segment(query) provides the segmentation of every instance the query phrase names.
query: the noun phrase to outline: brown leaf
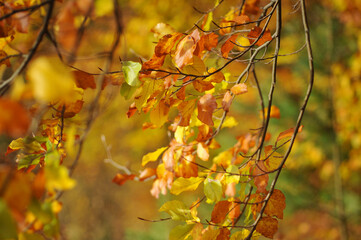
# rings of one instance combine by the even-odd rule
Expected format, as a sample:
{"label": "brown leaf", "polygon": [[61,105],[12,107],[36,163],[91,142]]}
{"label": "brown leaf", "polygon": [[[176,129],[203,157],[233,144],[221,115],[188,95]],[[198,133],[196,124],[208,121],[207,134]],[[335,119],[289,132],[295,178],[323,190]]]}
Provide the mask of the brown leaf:
{"label": "brown leaf", "polygon": [[[215,73],[205,79],[205,81],[210,82],[218,83],[222,82],[225,78],[223,73],[220,71],[219,71]],[[207,71],[210,73],[212,73],[216,71],[216,69],[215,68],[211,68]]]}
{"label": "brown leaf", "polygon": [[175,33],[173,34],[168,34],[162,37],[159,41],[155,48],[155,54],[157,57],[161,57],[162,56],[170,53],[175,44],[183,35],[182,33]]}
{"label": "brown leaf", "polygon": [[238,95],[248,92],[247,85],[244,83],[240,83],[235,85],[231,88],[231,92],[236,95]]}
{"label": "brown leaf", "polygon": [[218,35],[214,33],[210,33],[210,34],[203,35],[197,43],[197,46],[194,52],[194,55],[199,56],[201,56],[203,51],[205,50],[210,51],[217,46],[218,42]]}
{"label": "brown leaf", "polygon": [[[280,116],[280,112],[279,108],[273,105],[272,104],[270,114],[270,118],[278,118],[279,120]],[[265,116],[263,117],[267,118],[268,114],[268,108],[265,108],[264,111]],[[261,111],[261,115],[262,117],[262,113]]]}
{"label": "brown leaf", "polygon": [[127,175],[129,174],[122,174],[118,173],[113,179],[112,182],[117,184],[119,185],[123,185],[125,182],[129,180],[132,180],[137,176],[133,174]]}
{"label": "brown leaf", "polygon": [[217,107],[216,99],[213,95],[209,94],[206,94],[200,98],[198,102],[198,116],[197,116],[200,121],[210,126],[213,126],[214,124],[212,117],[214,111]]}
{"label": "brown leaf", "polygon": [[[240,204],[236,202],[231,202],[231,203],[229,207],[229,213],[228,215],[230,219],[231,219],[234,224],[235,222],[235,221],[239,216],[241,212],[240,208]],[[235,182],[234,184],[236,184]]]}
{"label": "brown leaf", "polygon": [[78,70],[71,72],[74,74],[75,80],[77,87],[84,89],[90,88],[92,89],[96,89],[96,85],[95,81],[94,76],[86,72]]}
{"label": "brown leaf", "polygon": [[[257,27],[252,28],[250,32],[248,33],[247,37],[248,37],[251,44],[259,37],[262,32],[262,28],[255,26]],[[272,36],[270,30],[268,29],[266,29],[262,36],[255,44],[256,46],[260,46],[267,42],[272,40]]]}
{"label": "brown leaf", "polygon": [[212,212],[211,218],[211,222],[216,223],[222,223],[226,217],[229,211],[229,208],[231,204],[231,202],[227,201],[220,201],[216,203]]}
{"label": "brown leaf", "polygon": [[27,131],[31,121],[28,111],[19,103],[13,100],[4,98],[0,98],[0,134],[5,134],[11,137],[16,138],[25,135]]}
{"label": "brown leaf", "polygon": [[195,163],[195,156],[191,154],[186,154],[188,155],[183,156],[177,172],[177,177],[182,177],[187,178],[194,177],[198,177],[198,167]]}
{"label": "brown leaf", "polygon": [[[256,163],[255,165],[252,174],[254,176],[254,183],[257,187],[257,192],[266,192],[266,188],[268,184],[269,177],[268,174],[264,173],[268,170],[267,169],[264,165],[264,161],[258,161],[257,165]],[[260,176],[257,176],[258,175]]]}
{"label": "brown leaf", "polygon": [[224,111],[229,111],[229,109],[231,105],[233,97],[232,96],[230,92],[231,91],[227,91],[224,96],[222,102],[222,107]]}
{"label": "brown leaf", "polygon": [[278,229],[278,220],[270,217],[262,217],[256,227],[256,231],[260,233],[265,237],[273,239],[273,237],[277,231]]}
{"label": "brown leaf", "polygon": [[177,107],[179,111],[181,116],[181,120],[179,124],[179,126],[188,126],[189,124],[189,122],[194,111],[196,102],[196,99],[192,99],[194,100],[186,101],[185,101],[178,105],[178,107]]}
{"label": "brown leaf", "polygon": [[236,40],[238,36],[238,34],[233,34],[232,36],[228,38],[226,42],[222,45],[221,50],[222,55],[224,58],[228,58],[228,56],[229,52],[233,49],[234,45],[235,42],[236,44]]}

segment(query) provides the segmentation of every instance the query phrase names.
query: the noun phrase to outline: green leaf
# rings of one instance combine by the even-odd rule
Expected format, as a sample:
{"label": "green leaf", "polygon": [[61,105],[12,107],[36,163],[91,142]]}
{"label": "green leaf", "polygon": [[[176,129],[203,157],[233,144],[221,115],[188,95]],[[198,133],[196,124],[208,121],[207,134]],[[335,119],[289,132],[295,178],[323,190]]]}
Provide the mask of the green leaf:
{"label": "green leaf", "polygon": [[18,164],[18,169],[23,169],[21,168],[29,167],[31,165],[35,165],[39,163],[42,156],[43,155],[35,154],[30,154],[32,155],[27,155],[19,159]]}
{"label": "green leaf", "polygon": [[231,240],[242,240],[247,239],[245,238],[249,235],[250,231],[247,229],[243,229],[243,230],[236,232],[233,234],[232,235],[230,239]]}
{"label": "green leaf", "polygon": [[181,178],[177,178],[173,183],[172,187],[170,191],[172,194],[179,195],[181,192],[186,191],[193,191],[197,189],[199,185],[204,179],[203,178],[195,177],[187,178],[179,177]]}
{"label": "green leaf", "polygon": [[137,62],[125,61],[123,62],[122,63],[122,69],[124,76],[125,82],[129,85],[133,87],[140,86],[141,83],[138,78],[139,71],[141,70],[142,65],[139,63]]}
{"label": "green leaf", "polygon": [[161,212],[163,211],[168,213],[174,221],[175,220],[185,221],[194,219],[194,218],[191,213],[191,211],[189,208],[188,209],[184,203],[178,200],[175,200],[164,203],[162,206],[159,210]]}
{"label": "green leaf", "polygon": [[189,236],[195,225],[196,224],[187,224],[185,225],[181,225],[177,226],[171,230],[169,236],[169,240],[183,240],[185,239]]}
{"label": "green leaf", "polygon": [[164,147],[160,148],[153,152],[147,154],[143,156],[142,161],[142,166],[144,166],[149,162],[156,161],[158,158],[168,147]]}
{"label": "green leaf", "polygon": [[207,198],[207,203],[211,203],[220,201],[222,197],[223,193],[221,182],[219,180],[215,180],[208,178],[204,180],[204,191],[205,195]]}
{"label": "green leaf", "polygon": [[128,83],[123,83],[120,89],[120,94],[126,99],[124,100],[129,100],[132,96],[136,90],[137,88],[138,87],[133,87],[127,84]]}

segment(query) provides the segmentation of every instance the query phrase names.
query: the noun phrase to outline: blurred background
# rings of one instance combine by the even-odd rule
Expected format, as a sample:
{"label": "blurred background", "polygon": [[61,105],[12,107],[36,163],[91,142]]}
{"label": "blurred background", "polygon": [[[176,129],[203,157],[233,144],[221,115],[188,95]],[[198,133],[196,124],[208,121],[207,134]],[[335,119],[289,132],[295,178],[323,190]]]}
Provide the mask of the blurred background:
{"label": "blurred background", "polygon": [[[276,239],[330,239],[359,239],[361,235],[361,65],[361,1],[345,0],[308,0],[307,4],[316,72],[314,89],[303,122],[304,127],[276,186],[285,193],[287,206]],[[141,129],[147,118],[137,114],[128,120],[126,113],[131,102],[121,97],[116,87],[107,87],[101,100],[104,111],[96,120],[86,140],[80,161],[73,175],[77,182],[76,187],[62,195],[63,210],[60,214],[61,230],[64,239],[121,239],[158,240],[167,239],[171,224],[167,222],[152,223],[136,218],[157,219],[162,217],[157,210],[171,196],[165,196],[155,199],[150,195],[151,182],[128,182],[121,187],[111,182],[118,171],[118,167],[104,161],[110,154],[113,161],[136,172],[140,170],[142,155],[168,144],[169,140],[165,129]],[[150,30],[158,23],[167,23],[178,32],[186,32],[203,15],[194,9],[206,11],[214,6],[214,0],[188,0],[180,1],[158,0],[121,0],[124,28],[121,43],[115,56],[125,60],[150,59],[157,39]],[[282,118],[271,121],[271,134],[275,135],[294,126],[307,84],[308,69],[306,52],[280,58],[275,104],[280,110]],[[258,110],[254,106],[257,99],[256,88],[250,88],[246,98],[240,97],[230,111],[241,125],[230,129],[226,129],[216,138],[224,150],[236,144],[236,136],[258,127],[255,123],[259,120]],[[102,17],[87,30],[79,50],[79,56],[87,56],[92,52],[100,52],[112,44],[113,28],[109,14],[112,10],[111,1],[100,1],[95,2],[97,14]],[[283,27],[281,47],[281,54],[291,53],[303,47],[304,39],[299,7],[296,0],[283,2]],[[92,61],[79,58],[74,66],[89,72],[96,72],[104,59],[94,57]],[[270,82],[269,65],[259,63],[259,78],[265,93]],[[223,3],[214,13],[215,22],[241,1],[230,0]],[[240,71],[239,64],[230,67],[234,76]],[[85,90],[85,99],[94,97],[94,92]],[[18,38],[25,45],[29,45],[31,40]],[[120,64],[115,59],[114,70],[120,70]],[[81,115],[72,121],[82,121]],[[1,140],[5,147],[6,140]],[[43,52],[50,51],[44,47]]]}

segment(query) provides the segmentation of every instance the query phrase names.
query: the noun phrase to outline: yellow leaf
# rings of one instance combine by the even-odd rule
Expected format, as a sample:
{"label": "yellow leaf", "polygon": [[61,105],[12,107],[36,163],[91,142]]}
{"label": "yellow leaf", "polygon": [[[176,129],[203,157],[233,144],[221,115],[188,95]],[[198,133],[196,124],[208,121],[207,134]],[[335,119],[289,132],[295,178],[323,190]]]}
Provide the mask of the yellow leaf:
{"label": "yellow leaf", "polygon": [[147,154],[143,156],[142,161],[142,166],[144,166],[149,162],[156,161],[158,158],[168,147],[164,147],[160,148],[153,152]]}
{"label": "yellow leaf", "polygon": [[54,164],[49,164],[51,165],[46,165],[45,171],[46,181],[46,188],[47,188],[49,192],[53,192],[56,190],[67,190],[72,189],[75,185],[76,184],[75,180],[71,179],[68,174],[68,169],[64,166],[57,166]]}
{"label": "yellow leaf", "polygon": [[230,117],[226,117],[225,121],[223,123],[222,128],[229,127],[229,128],[237,126],[238,124],[237,120],[233,117],[232,116]]}
{"label": "yellow leaf", "polygon": [[50,102],[62,99],[65,99],[71,96],[75,87],[74,75],[71,73],[70,69],[63,64],[58,58],[39,57],[30,64],[29,68],[27,73],[34,92],[34,96],[37,100],[46,102]]}
{"label": "yellow leaf", "polygon": [[166,212],[170,215],[173,220],[182,220],[180,221],[192,220],[193,218],[192,214],[190,209],[186,207],[186,205],[182,202],[178,200],[172,200],[174,201],[170,201],[163,204],[159,210],[159,212],[163,212],[162,211]]}
{"label": "yellow leaf", "polygon": [[163,100],[159,102],[159,103],[150,113],[150,118],[151,122],[157,126],[157,127],[161,127],[168,119],[168,113],[170,108],[166,105],[164,101]]}
{"label": "yellow leaf", "polygon": [[181,178],[177,178],[173,183],[171,190],[170,190],[172,194],[178,195],[183,192],[186,191],[195,191],[198,187],[200,183],[204,181],[204,179],[203,178],[195,177],[187,178],[179,177]]}
{"label": "yellow leaf", "polygon": [[197,148],[197,154],[200,159],[204,161],[208,161],[209,157],[209,151],[207,146],[203,143],[198,143]]}

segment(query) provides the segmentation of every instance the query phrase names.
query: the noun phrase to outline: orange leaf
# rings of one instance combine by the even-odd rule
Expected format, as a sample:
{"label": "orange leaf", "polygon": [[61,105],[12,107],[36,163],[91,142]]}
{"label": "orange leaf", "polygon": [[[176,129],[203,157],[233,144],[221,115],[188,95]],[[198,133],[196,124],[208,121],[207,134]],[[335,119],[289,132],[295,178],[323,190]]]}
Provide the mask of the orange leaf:
{"label": "orange leaf", "polygon": [[[56,116],[59,117],[69,118],[73,117],[78,113],[81,111],[84,101],[80,100],[76,100],[76,102],[61,104],[59,105],[57,109]],[[63,114],[63,110],[63,105],[65,110]]]}
{"label": "orange leaf", "polygon": [[233,49],[234,45],[234,43],[235,43],[238,36],[238,34],[235,34],[233,35],[229,38],[227,40],[222,46],[221,49],[222,55],[224,58],[228,58],[228,56],[229,52]]}
{"label": "orange leaf", "polygon": [[201,56],[202,52],[205,50],[209,51],[216,47],[218,43],[218,35],[214,33],[209,33],[211,34],[203,35],[197,43],[197,46],[194,52],[194,55],[199,56]]}
{"label": "orange leaf", "polygon": [[219,223],[223,222],[223,221],[226,217],[229,211],[229,207],[231,204],[231,202],[227,201],[220,201],[216,203],[212,212],[211,218],[211,222],[215,223]]}
{"label": "orange leaf", "polygon": [[94,81],[94,76],[86,72],[77,70],[78,71],[73,71],[74,76],[77,87],[84,89],[91,88],[91,89],[95,89],[96,88],[95,79]]}
{"label": "orange leaf", "polygon": [[212,133],[212,129],[207,125],[206,124],[202,124],[202,125],[198,127],[198,133],[196,141],[201,142],[203,142],[207,140],[211,137]]}
{"label": "orange leaf", "polygon": [[[281,132],[277,138],[276,142],[277,142],[282,139],[289,137],[292,137],[294,132],[295,128],[291,128],[283,132]],[[301,132],[303,128],[303,125],[301,125],[298,130],[298,132]]]}
{"label": "orange leaf", "polygon": [[195,80],[194,82],[193,80],[193,85],[195,89],[199,92],[204,92],[214,88],[214,85],[213,87],[212,83],[204,81],[205,80]]}
{"label": "orange leaf", "polygon": [[231,233],[229,229],[225,227],[224,227],[222,228],[221,228],[219,233],[216,239],[217,240],[226,240],[230,239],[230,235]]}
{"label": "orange leaf", "polygon": [[20,137],[26,133],[30,124],[31,120],[27,110],[19,103],[10,99],[0,98],[0,134],[5,134],[14,138]]}
{"label": "orange leaf", "polygon": [[[273,105],[271,107],[270,118],[278,118],[279,120],[280,116],[280,112],[279,108]],[[267,116],[268,108],[265,108],[264,111],[265,116],[263,117],[267,118]],[[262,114],[261,115],[262,117]]]}
{"label": "orange leaf", "polygon": [[[222,82],[225,78],[223,73],[220,71],[219,71],[215,73],[205,79],[205,81],[210,82],[218,83]],[[216,71],[216,69],[214,68],[212,68],[207,71],[210,73],[212,73]]]}
{"label": "orange leaf", "polygon": [[[251,44],[259,37],[262,32],[262,28],[256,26],[250,30],[252,31],[248,33],[247,37],[248,37]],[[262,36],[255,44],[256,46],[260,46],[267,42],[272,40],[272,36],[270,30],[268,29],[266,29]]]}
{"label": "orange leaf", "polygon": [[250,18],[246,15],[241,15],[234,17],[235,18],[231,21],[233,21],[237,24],[243,24],[249,22],[250,22]]}
{"label": "orange leaf", "polygon": [[185,101],[178,105],[178,107],[177,107],[179,111],[181,116],[181,120],[179,124],[179,126],[188,126],[190,120],[195,108],[196,99],[188,101]]}
{"label": "orange leaf", "polygon": [[146,168],[140,173],[139,178],[140,181],[144,181],[144,180],[156,175],[156,169],[152,168]]}
{"label": "orange leaf", "polygon": [[[257,165],[256,163],[255,165],[252,173],[254,177],[254,183],[257,187],[257,192],[266,192],[266,188],[268,184],[269,177],[265,170],[268,169],[264,166],[264,162],[262,161],[258,161]],[[260,176],[257,176],[258,175]]]}
{"label": "orange leaf", "polygon": [[247,85],[244,83],[240,83],[235,85],[231,88],[231,92],[236,95],[238,95],[248,92]]}
{"label": "orange leaf", "polygon": [[57,35],[57,39],[65,49],[70,51],[73,48],[77,38],[77,34],[78,32],[76,27],[75,26],[75,17],[73,13],[74,5],[75,3],[71,1],[72,2],[67,2],[67,3],[61,10],[57,17],[57,21],[56,21],[58,28]]}
{"label": "orange leaf", "polygon": [[222,102],[222,107],[224,111],[229,111],[229,109],[231,105],[233,97],[232,96],[230,92],[231,91],[227,91],[224,96]]}
{"label": "orange leaf", "polygon": [[195,156],[191,154],[189,154],[187,155],[182,157],[182,159],[177,172],[177,177],[189,178],[192,177],[198,177],[198,167],[195,163]]}
{"label": "orange leaf", "polygon": [[155,55],[158,57],[168,54],[172,51],[171,50],[175,44],[183,35],[182,33],[175,33],[173,34],[168,34],[162,37],[159,41],[155,48]]}
{"label": "orange leaf", "polygon": [[196,45],[200,38],[199,32],[196,28],[191,34],[183,38],[177,45],[174,58],[175,63],[177,67],[181,68],[185,65],[189,64],[193,62],[193,53],[196,48],[197,45]]}
{"label": "orange leaf", "polygon": [[214,124],[212,118],[213,113],[214,111],[217,107],[216,99],[213,95],[209,94],[206,94],[200,98],[198,102],[198,116],[197,116],[200,121],[210,126],[213,126]]}
{"label": "orange leaf", "polygon": [[142,66],[142,70],[154,69],[158,69],[159,68],[163,65],[166,55],[163,55],[159,57],[154,54],[150,60],[146,62],[144,62]]}
{"label": "orange leaf", "polygon": [[137,176],[133,174],[127,175],[129,174],[122,174],[118,173],[113,179],[112,182],[117,184],[119,185],[123,185],[125,182],[129,180],[132,180]]}
{"label": "orange leaf", "polygon": [[280,219],[283,219],[283,212],[286,207],[285,197],[283,193],[280,190],[276,189],[275,188],[269,200],[264,213],[271,217],[275,216],[276,217]]}
{"label": "orange leaf", "polygon": [[[230,206],[229,207],[229,213],[228,215],[230,219],[231,219],[234,224],[235,222],[235,220],[239,217],[240,213],[240,204],[236,202],[231,202]],[[237,183],[232,183],[235,184]]]}
{"label": "orange leaf", "polygon": [[256,227],[256,231],[260,233],[265,237],[273,239],[274,234],[277,232],[278,228],[278,220],[270,217],[262,217]]}
{"label": "orange leaf", "polygon": [[137,110],[136,105],[135,107],[135,102],[133,102],[129,107],[127,114],[128,119],[129,118],[133,116]]}

